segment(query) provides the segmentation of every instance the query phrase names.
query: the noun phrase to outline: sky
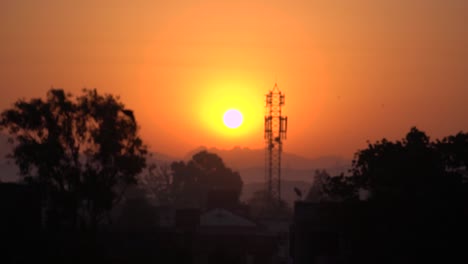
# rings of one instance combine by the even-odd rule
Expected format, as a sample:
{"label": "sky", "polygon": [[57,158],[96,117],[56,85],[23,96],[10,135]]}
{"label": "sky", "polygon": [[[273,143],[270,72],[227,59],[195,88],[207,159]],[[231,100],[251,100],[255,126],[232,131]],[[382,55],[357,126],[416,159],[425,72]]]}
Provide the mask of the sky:
{"label": "sky", "polygon": [[[464,0],[358,0],[354,1],[318,0],[221,1],[185,0],[160,1],[150,0],[77,1],[55,0],[0,0],[0,109],[7,109],[19,98],[43,97],[51,87],[62,88],[78,95],[82,88],[97,88],[99,92],[118,95],[127,107],[133,109],[141,128],[141,135],[153,151],[180,156],[199,146],[229,149],[235,146],[254,148],[264,148],[263,131],[265,95],[276,83],[287,98],[282,112],[288,117],[288,134],[284,144],[285,151],[308,157],[335,155],[351,158],[356,151],[367,146],[366,142],[386,138],[391,140],[402,139],[413,125],[426,132],[433,139],[468,130],[468,2]],[[243,113],[243,123],[238,129],[230,129],[223,125],[223,113],[229,109],[236,109]]]}

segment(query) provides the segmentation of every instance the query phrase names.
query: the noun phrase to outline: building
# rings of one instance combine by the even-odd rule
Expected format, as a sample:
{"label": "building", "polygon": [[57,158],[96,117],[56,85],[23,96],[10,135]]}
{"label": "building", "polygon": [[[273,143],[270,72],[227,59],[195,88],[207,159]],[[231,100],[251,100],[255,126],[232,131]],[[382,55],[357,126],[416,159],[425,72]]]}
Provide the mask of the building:
{"label": "building", "polygon": [[192,250],[194,258],[194,263],[224,263],[255,264],[272,263],[274,254],[278,249],[273,236],[265,231],[256,223],[248,219],[224,209],[216,208],[200,214],[200,222],[195,235]]}

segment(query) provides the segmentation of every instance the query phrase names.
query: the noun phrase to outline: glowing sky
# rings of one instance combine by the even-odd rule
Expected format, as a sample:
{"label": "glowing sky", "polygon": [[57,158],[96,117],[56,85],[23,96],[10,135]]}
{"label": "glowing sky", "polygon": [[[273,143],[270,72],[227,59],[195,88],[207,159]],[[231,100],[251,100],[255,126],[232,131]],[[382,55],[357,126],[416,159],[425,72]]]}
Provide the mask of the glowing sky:
{"label": "glowing sky", "polygon": [[[51,0],[0,0],[0,110],[10,106],[16,99],[43,96],[52,85],[77,93],[83,86],[118,95],[127,106],[133,109],[141,127],[141,134],[154,151],[180,156],[199,145],[222,148],[237,146],[263,148],[264,95],[277,83],[286,95],[285,113],[288,117],[288,136],[284,150],[310,157],[334,154],[349,157],[358,149],[366,146],[366,141],[383,138],[400,139],[414,124],[434,138],[468,129],[468,0],[397,0],[315,1],[311,0],[189,1],[120,0],[106,1],[85,0],[77,1]],[[223,125],[222,116],[230,108],[241,110],[245,121],[239,129],[229,129]]]}

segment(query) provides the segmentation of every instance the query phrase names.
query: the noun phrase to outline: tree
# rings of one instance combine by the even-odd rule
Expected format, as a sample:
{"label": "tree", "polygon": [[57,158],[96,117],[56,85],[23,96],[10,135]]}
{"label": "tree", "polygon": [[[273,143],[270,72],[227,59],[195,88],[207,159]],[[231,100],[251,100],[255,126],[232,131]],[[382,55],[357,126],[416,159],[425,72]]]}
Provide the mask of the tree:
{"label": "tree", "polygon": [[434,196],[442,191],[446,193],[443,186],[445,173],[445,168],[440,153],[431,143],[428,136],[424,133],[413,127],[403,140],[394,142],[383,140],[374,144],[369,144],[369,148],[358,152],[357,158],[353,163],[353,173],[357,182],[361,187],[369,189],[372,199],[384,199],[396,201],[419,200],[424,200]]}
{"label": "tree", "polygon": [[156,202],[157,204],[162,205],[169,205],[173,204],[177,195],[174,191],[173,184],[173,177],[171,169],[169,164],[164,163],[160,164],[153,163],[148,166],[146,173],[142,173],[140,181],[143,187]]}
{"label": "tree", "polygon": [[438,140],[435,144],[436,146],[442,153],[444,161],[448,170],[453,170],[462,172],[466,172],[468,165],[468,133],[459,132],[455,135],[446,137],[441,140]]}
{"label": "tree", "polygon": [[313,182],[306,197],[306,200],[312,202],[319,202],[342,201],[350,201],[358,199],[358,191],[352,181],[353,178],[349,176],[345,176],[343,173],[339,175],[335,176],[331,176],[326,170],[316,170],[315,173]]}
{"label": "tree", "polygon": [[325,191],[325,186],[326,182],[330,176],[325,170],[319,171],[321,170],[315,170],[314,180],[310,189],[307,195],[306,200],[316,202],[324,201],[327,200],[326,194]]}
{"label": "tree", "polygon": [[323,188],[326,198],[325,200],[332,201],[355,201],[359,200],[359,193],[360,189],[362,189],[359,185],[355,184],[355,179],[352,175],[350,176],[343,173],[336,176],[329,176],[325,179],[324,183]]}
{"label": "tree", "polygon": [[459,243],[468,233],[466,226],[467,216],[466,206],[468,190],[466,186],[468,142],[468,134],[461,133],[434,142],[423,132],[413,127],[402,140],[391,141],[385,139],[369,144],[367,148],[357,152],[352,164],[351,175],[345,176],[331,177],[324,186],[328,193],[347,201],[357,197],[358,190],[367,190],[369,194],[368,203],[352,203],[337,206],[337,218],[348,210],[358,217],[346,222],[348,233],[359,237],[363,234],[375,234],[370,236],[364,235],[366,243],[352,251],[366,250],[372,244],[381,245],[393,256],[426,256],[428,252],[437,252],[447,256],[461,251],[463,243]]}
{"label": "tree", "polygon": [[468,200],[468,133],[459,132],[455,135],[449,136],[442,139],[434,143],[437,148],[441,153],[443,161],[444,162],[447,175],[452,179],[452,189],[461,192],[464,201],[467,202]]}
{"label": "tree", "polygon": [[0,122],[0,128],[7,131],[11,136],[10,141],[14,146],[13,151],[9,157],[15,161],[26,183],[37,185],[42,190],[43,198],[50,210],[49,219],[55,219],[61,223],[66,222],[74,228],[81,222],[81,226],[95,228],[108,214],[111,209],[120,199],[128,186],[136,183],[136,177],[146,165],[147,149],[138,135],[138,127],[132,111],[125,108],[118,98],[108,94],[102,95],[95,90],[84,89],[81,96],[74,97],[60,89],[50,89],[45,99],[18,100],[13,107],[2,112]]}
{"label": "tree", "polygon": [[231,170],[230,168],[226,167],[221,158],[215,154],[206,151],[202,151],[192,156],[191,160],[186,163],[182,161],[172,163],[171,167],[173,175],[172,186],[172,190],[175,195],[175,203],[179,205],[192,206],[204,208],[206,206],[209,193],[214,191],[224,193],[229,193],[233,194],[235,200],[238,201],[241,193],[243,183],[239,173]]}
{"label": "tree", "polygon": [[464,192],[467,168],[468,134],[460,133],[455,136],[446,137],[441,141],[431,142],[428,136],[423,132],[413,127],[404,139],[393,142],[383,139],[373,144],[369,143],[368,148],[358,151],[355,155],[350,176],[333,177],[326,185],[329,193],[344,197],[356,196],[359,189],[369,190],[370,200],[380,200],[397,202],[416,201],[431,201],[445,199],[457,199]]}

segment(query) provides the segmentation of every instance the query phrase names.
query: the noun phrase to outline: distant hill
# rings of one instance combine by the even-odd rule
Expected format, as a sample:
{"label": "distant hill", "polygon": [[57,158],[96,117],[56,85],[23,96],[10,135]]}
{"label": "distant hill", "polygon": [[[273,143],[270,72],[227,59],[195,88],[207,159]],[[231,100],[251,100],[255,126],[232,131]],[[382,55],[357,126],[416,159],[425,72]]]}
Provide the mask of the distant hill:
{"label": "distant hill", "polygon": [[[346,173],[351,166],[351,161],[338,156],[325,156],[312,159],[289,153],[283,153],[282,158],[282,179],[290,181],[300,181],[311,182],[316,169],[326,169],[332,176],[343,172]],[[263,182],[265,173],[264,167],[265,161],[265,151],[262,149],[253,149],[236,147],[229,150],[213,148],[200,147],[184,155],[184,160],[188,160],[196,153],[202,150],[206,150],[210,152],[215,153],[221,157],[227,166],[239,172],[243,179],[244,183]]]}
{"label": "distant hill", "polygon": [[[17,181],[19,178],[19,174],[18,176],[19,171],[13,160],[6,159],[6,155],[10,153],[12,148],[11,144],[7,142],[8,137],[5,133],[0,133],[0,181],[8,182],[11,181]],[[155,163],[159,164],[162,163],[166,163],[170,164],[172,162],[180,159],[178,158],[172,157],[168,155],[156,152],[152,152],[148,159],[148,163]]]}
{"label": "distant hill", "polygon": [[[282,160],[283,165],[282,174],[282,198],[291,205],[298,198],[294,191],[294,187],[300,189],[305,197],[313,181],[315,170],[320,169],[325,169],[332,175],[336,175],[348,171],[351,165],[351,161],[337,156],[325,156],[312,159],[289,153],[283,153]],[[237,147],[230,149],[209,148],[202,146],[190,151],[180,159],[167,156],[163,156],[162,162],[169,163],[175,160],[182,160],[187,161],[191,159],[193,155],[203,150],[207,150],[220,156],[228,167],[239,172],[244,182],[243,190],[241,196],[241,200],[245,201],[249,200],[254,192],[265,188],[265,171],[264,167],[265,153],[264,149],[254,149]]]}
{"label": "distant hill", "polygon": [[[195,154],[202,150],[206,150],[215,153],[221,157],[227,166],[239,172],[245,184],[264,182],[265,172],[264,167],[265,151],[262,149],[254,149],[237,147],[230,149],[224,149],[200,147],[189,152],[183,157],[180,158],[156,152],[152,152],[148,163],[155,163],[159,164],[164,163],[168,164],[178,160],[188,160]],[[282,172],[282,180],[296,182],[312,182],[315,169],[326,169],[332,176],[343,172],[347,172],[351,165],[351,161],[337,156],[325,156],[312,159],[289,153],[283,153],[282,160],[283,167]],[[18,179],[18,170],[14,162],[5,158],[5,155],[12,149],[7,140],[7,135],[0,133],[0,180],[5,181],[12,181]]]}

